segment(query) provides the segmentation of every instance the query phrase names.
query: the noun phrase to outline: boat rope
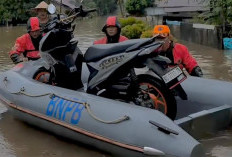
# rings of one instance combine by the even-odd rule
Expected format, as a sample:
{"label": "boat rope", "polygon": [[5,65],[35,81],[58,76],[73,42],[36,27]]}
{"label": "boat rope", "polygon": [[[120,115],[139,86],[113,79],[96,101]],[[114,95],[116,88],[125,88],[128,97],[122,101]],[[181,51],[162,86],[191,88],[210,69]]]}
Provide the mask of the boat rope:
{"label": "boat rope", "polygon": [[15,92],[13,92],[7,91],[11,94],[24,95],[30,97],[39,97],[48,96],[48,95],[52,98],[54,94],[52,93],[48,93],[37,95],[33,95],[25,92],[25,88],[23,87],[19,90],[21,91]]}
{"label": "boat rope", "polygon": [[15,92],[13,92],[7,91],[12,94],[23,95],[30,97],[39,97],[48,96],[52,99],[54,97],[58,97],[64,99],[64,100],[76,103],[82,104],[85,108],[86,109],[88,114],[94,119],[100,122],[107,124],[115,124],[120,123],[124,121],[129,120],[129,116],[125,115],[122,117],[118,119],[111,121],[106,121],[99,118],[91,111],[90,104],[86,103],[87,102],[82,102],[70,99],[68,99],[66,98],[53,93],[46,93],[37,95],[33,95],[25,92],[25,88],[23,87],[19,90],[21,91]]}
{"label": "boat rope", "polygon": [[87,106],[85,106],[88,112],[91,116],[93,118],[96,120],[106,124],[116,124],[124,121],[129,120],[129,116],[125,115],[122,117],[116,120],[112,121],[106,121],[102,120],[97,117],[91,112],[90,106],[87,102],[86,105]]}

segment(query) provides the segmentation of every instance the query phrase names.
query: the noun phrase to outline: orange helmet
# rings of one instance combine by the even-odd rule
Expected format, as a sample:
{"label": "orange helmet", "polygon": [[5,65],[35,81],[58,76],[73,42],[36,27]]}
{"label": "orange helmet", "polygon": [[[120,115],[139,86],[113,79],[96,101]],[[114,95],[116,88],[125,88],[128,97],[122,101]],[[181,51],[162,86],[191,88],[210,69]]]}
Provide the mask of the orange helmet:
{"label": "orange helmet", "polygon": [[158,35],[162,37],[166,37],[170,34],[170,30],[168,26],[166,25],[157,25],[154,27],[153,34],[154,35]]}

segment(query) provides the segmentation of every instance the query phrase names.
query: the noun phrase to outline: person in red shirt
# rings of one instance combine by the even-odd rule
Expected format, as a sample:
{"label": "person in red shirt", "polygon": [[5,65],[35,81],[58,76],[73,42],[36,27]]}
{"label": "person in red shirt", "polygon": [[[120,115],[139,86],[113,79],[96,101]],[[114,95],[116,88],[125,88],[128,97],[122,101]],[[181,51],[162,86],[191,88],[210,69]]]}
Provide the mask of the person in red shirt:
{"label": "person in red shirt", "polygon": [[163,48],[162,46],[162,51],[160,54],[160,55],[168,57],[171,61],[172,63],[170,64],[174,65],[178,65],[182,68],[185,68],[190,75],[199,77],[203,77],[203,73],[201,69],[195,59],[189,52],[187,47],[181,44],[173,42],[173,38],[171,34],[170,35],[170,30],[168,26],[166,25],[156,25],[154,28],[153,35],[156,36],[164,41]]}
{"label": "person in red shirt", "polygon": [[28,20],[27,25],[27,31],[29,32],[16,39],[15,45],[9,53],[9,55],[13,62],[16,64],[23,61],[23,59],[32,60],[36,60],[40,58],[39,47],[39,43],[42,38],[42,35],[40,31],[40,26],[39,19],[36,17],[32,17]]}
{"label": "person in red shirt", "polygon": [[102,31],[103,32],[107,35],[106,36],[98,40],[94,41],[94,44],[104,44],[115,43],[122,42],[127,40],[129,39],[124,36],[120,35],[121,31],[121,26],[116,16],[110,16],[109,18],[108,16],[106,23],[103,28]]}

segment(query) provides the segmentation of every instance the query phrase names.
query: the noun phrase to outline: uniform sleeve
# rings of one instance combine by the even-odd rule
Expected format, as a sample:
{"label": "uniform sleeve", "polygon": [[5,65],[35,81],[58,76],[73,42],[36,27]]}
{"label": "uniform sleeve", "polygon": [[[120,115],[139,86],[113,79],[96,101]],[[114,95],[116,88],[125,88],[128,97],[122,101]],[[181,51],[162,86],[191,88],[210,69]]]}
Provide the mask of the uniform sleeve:
{"label": "uniform sleeve", "polygon": [[191,73],[193,69],[197,66],[198,66],[198,65],[195,59],[190,53],[187,47],[183,45],[182,46],[182,56],[183,60],[181,61],[184,63],[182,63],[185,68],[188,72],[189,73]]}
{"label": "uniform sleeve", "polygon": [[20,55],[21,53],[25,52],[25,42],[26,42],[24,37],[23,36],[18,38],[17,38],[14,46],[10,52],[9,51],[9,56],[13,55],[11,54],[16,54]]}

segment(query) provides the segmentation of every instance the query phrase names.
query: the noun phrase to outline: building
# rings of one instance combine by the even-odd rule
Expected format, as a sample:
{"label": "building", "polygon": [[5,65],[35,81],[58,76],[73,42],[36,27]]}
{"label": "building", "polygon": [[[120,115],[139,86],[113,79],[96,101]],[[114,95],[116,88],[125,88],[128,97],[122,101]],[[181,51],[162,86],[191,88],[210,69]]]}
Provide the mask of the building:
{"label": "building", "polygon": [[163,23],[167,20],[180,21],[185,21],[189,19],[193,19],[191,18],[198,13],[201,13],[209,10],[209,0],[165,0],[159,1],[161,0],[155,0],[154,5],[155,7],[145,9],[148,16],[151,16],[157,21],[155,22],[160,24]]}

